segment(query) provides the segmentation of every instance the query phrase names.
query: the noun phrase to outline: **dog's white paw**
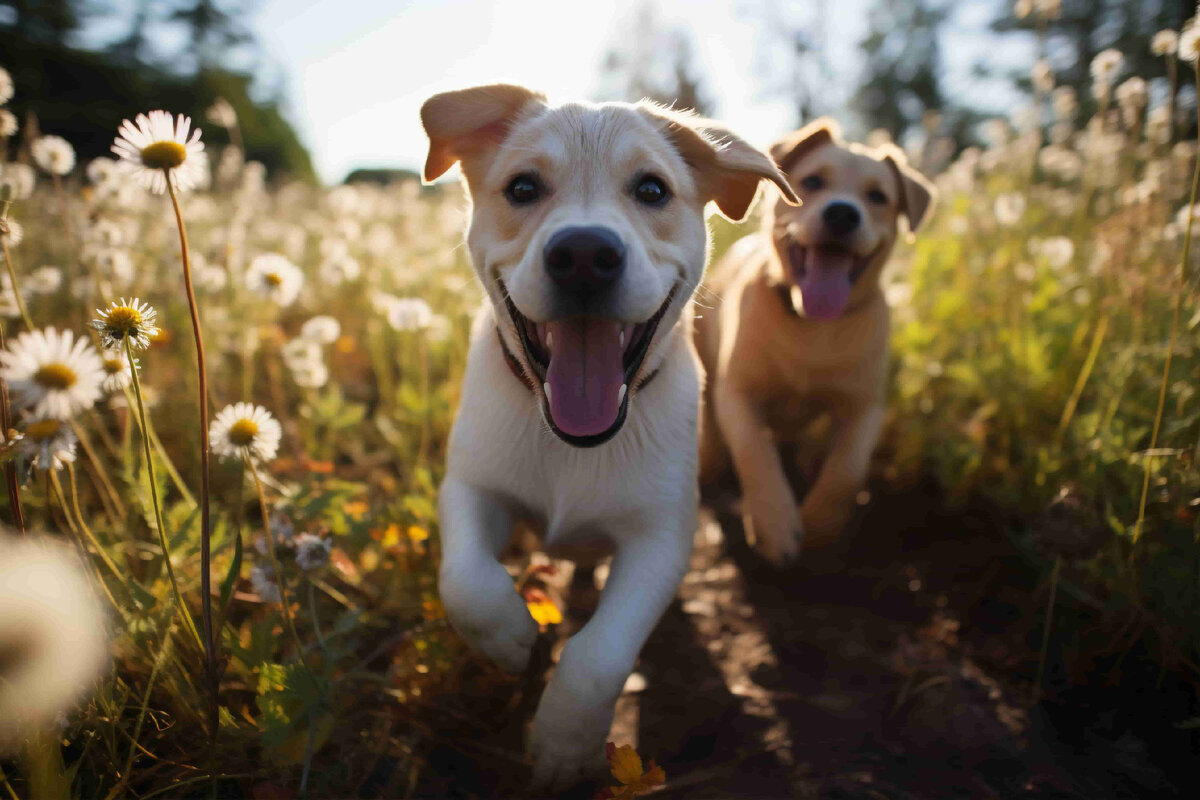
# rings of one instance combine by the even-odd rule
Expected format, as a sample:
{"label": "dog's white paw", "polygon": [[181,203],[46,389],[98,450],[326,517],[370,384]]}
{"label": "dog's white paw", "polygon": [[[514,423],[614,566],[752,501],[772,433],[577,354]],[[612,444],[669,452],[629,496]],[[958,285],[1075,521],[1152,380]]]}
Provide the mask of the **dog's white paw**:
{"label": "dog's white paw", "polygon": [[774,566],[783,567],[795,562],[799,557],[804,536],[804,527],[800,516],[795,508],[762,508],[762,504],[749,504],[748,511],[743,517],[743,523],[746,531],[760,555]]}
{"label": "dog's white paw", "polygon": [[536,787],[558,792],[603,771],[605,760],[605,743],[612,724],[615,704],[628,673],[590,658],[578,647],[573,654],[569,642],[553,678],[543,695],[533,722],[530,750],[534,760],[533,776]]}
{"label": "dog's white paw", "polygon": [[538,634],[538,625],[531,616],[525,603],[517,593],[506,570],[497,562],[470,570],[444,563],[439,588],[448,619],[469,646],[482,653],[509,674],[518,675],[525,670]]}

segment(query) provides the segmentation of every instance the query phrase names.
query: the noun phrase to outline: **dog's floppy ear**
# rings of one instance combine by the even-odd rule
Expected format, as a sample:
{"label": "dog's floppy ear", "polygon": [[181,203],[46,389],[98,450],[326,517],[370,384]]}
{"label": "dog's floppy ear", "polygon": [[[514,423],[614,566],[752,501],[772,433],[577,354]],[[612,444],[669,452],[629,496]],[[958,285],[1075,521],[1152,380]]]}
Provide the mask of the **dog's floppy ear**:
{"label": "dog's floppy ear", "polygon": [[497,145],[503,141],[513,121],[532,104],[544,104],[544,95],[516,85],[494,84],[437,94],[425,101],[420,110],[421,122],[431,142],[423,173],[423,181],[430,182],[441,176],[456,163]]}
{"label": "dog's floppy ear", "polygon": [[785,174],[804,156],[818,147],[841,140],[841,129],[837,122],[830,117],[821,117],[798,130],[786,135],[771,146],[770,153],[775,162]]}
{"label": "dog's floppy ear", "polygon": [[754,201],[761,180],[769,180],[777,186],[789,203],[799,205],[800,201],[784,176],[766,154],[756,149],[717,123],[694,115],[644,101],[636,107],[654,121],[674,145],[687,164],[694,170],[702,196],[714,202],[721,213],[735,222],[745,217]]}
{"label": "dog's floppy ear", "polygon": [[899,189],[899,210],[906,216],[910,232],[916,231],[935,204],[937,191],[931,182],[908,164],[904,152],[893,145],[881,148],[883,160],[892,170],[896,176]]}

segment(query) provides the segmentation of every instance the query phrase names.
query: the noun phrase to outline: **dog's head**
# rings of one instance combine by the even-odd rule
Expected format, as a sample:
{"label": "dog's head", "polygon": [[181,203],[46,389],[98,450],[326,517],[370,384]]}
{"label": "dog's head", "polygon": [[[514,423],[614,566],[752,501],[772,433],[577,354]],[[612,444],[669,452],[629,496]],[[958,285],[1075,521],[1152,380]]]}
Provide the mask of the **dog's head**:
{"label": "dog's head", "polygon": [[549,105],[542,95],[511,85],[493,85],[435,95],[424,104],[420,114],[431,145],[423,177],[432,181],[459,161],[473,202],[467,241],[474,266],[496,309],[502,337],[528,376],[534,376],[543,412],[558,437],[577,446],[599,445],[618,432],[641,382],[653,373],[664,355],[660,344],[685,307],[702,274],[706,257],[705,205],[712,200],[728,218],[742,219],[752,204],[761,178],[773,181],[794,202],[795,194],[769,158],[711,122],[649,103],[622,103]]}
{"label": "dog's head", "polygon": [[799,295],[797,311],[816,319],[834,319],[855,306],[874,289],[897,236],[899,216],[905,216],[909,230],[915,232],[932,207],[936,191],[925,178],[908,165],[901,149],[893,146],[870,148],[842,142],[836,122],[822,118],[778,141],[770,152],[803,201],[799,208],[777,203],[767,221],[785,278],[794,285],[793,296]]}

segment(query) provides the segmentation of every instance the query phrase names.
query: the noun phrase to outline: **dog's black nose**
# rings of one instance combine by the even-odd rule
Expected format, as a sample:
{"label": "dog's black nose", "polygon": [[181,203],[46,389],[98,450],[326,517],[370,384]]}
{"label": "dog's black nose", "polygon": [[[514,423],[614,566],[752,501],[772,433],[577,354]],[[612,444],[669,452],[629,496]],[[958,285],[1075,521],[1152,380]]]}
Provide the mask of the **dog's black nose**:
{"label": "dog's black nose", "polygon": [[822,215],[824,223],[831,233],[837,236],[845,236],[855,231],[861,222],[861,214],[857,207],[847,202],[834,202],[826,206]]}
{"label": "dog's black nose", "polygon": [[615,232],[608,228],[597,226],[564,227],[551,236],[544,249],[545,266],[548,273],[559,286],[571,292],[584,293],[607,288],[617,280],[623,271],[625,259],[625,246]]}

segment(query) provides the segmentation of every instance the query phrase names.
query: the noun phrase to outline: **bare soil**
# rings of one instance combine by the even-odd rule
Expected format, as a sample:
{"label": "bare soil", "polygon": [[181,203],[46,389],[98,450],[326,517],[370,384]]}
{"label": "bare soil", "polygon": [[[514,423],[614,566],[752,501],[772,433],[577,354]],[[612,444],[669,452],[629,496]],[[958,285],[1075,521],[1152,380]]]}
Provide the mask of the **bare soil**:
{"label": "bare soil", "polygon": [[[1040,567],[1022,559],[1003,533],[1005,523],[989,508],[943,511],[935,490],[927,487],[895,494],[881,488],[839,545],[803,556],[798,566],[781,572],[767,568],[747,546],[736,517],[705,512],[689,575],[649,642],[618,706],[613,735],[664,767],[669,782],[658,798],[830,798],[836,800],[931,800],[943,798],[1196,798],[1200,738],[1176,723],[1198,714],[1195,690],[1132,651],[1067,667],[1064,649],[1079,618],[1065,610],[1053,628],[1039,702],[1033,702],[1049,580]],[[504,683],[485,663],[470,664],[458,694],[436,698],[420,715],[425,763],[412,796],[431,798],[527,797],[528,768],[522,757],[522,739],[557,649],[585,619],[596,598],[576,581],[568,619],[543,635],[531,672],[519,683]],[[603,782],[573,789],[568,798],[591,798]],[[385,780],[363,788],[363,796],[388,796]]]}

